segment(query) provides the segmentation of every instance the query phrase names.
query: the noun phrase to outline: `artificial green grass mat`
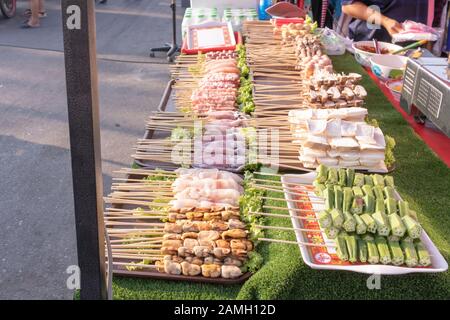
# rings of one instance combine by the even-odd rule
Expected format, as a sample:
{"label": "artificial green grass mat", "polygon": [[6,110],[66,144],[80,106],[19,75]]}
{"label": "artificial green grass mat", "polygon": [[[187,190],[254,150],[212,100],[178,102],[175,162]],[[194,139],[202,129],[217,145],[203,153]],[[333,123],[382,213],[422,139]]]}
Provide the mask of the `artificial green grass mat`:
{"label": "artificial green grass mat", "polygon": [[[369,290],[365,284],[369,275],[348,272],[313,270],[303,263],[298,246],[286,244],[260,243],[258,249],[265,259],[264,266],[243,285],[226,286],[165,281],[146,279],[114,278],[114,299],[121,299],[450,299],[450,272],[436,274],[414,274],[399,276],[381,276],[381,289]],[[335,70],[342,72],[357,72],[363,74],[363,85],[368,92],[367,106],[371,118],[377,119],[383,132],[395,138],[397,144],[395,155],[397,160],[396,169],[393,174],[397,188],[404,199],[408,201],[413,209],[417,210],[422,226],[448,262],[450,257],[449,231],[450,227],[450,170],[426,145],[414,132],[361,67],[356,62],[349,54],[333,58]],[[295,240],[294,232],[286,231],[267,230],[267,237],[290,240]],[[274,218],[266,218],[266,225],[291,226],[290,219]],[[285,201],[266,201],[266,205],[286,207]],[[282,198],[282,193],[269,193],[268,196]],[[288,213],[281,210],[277,213]]]}

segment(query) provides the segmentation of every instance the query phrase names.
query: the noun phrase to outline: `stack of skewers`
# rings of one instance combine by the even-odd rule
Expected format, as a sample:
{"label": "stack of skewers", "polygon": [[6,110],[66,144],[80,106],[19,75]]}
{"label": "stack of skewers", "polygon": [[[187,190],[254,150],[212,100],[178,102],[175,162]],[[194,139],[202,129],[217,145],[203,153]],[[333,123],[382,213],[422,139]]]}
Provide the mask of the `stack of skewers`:
{"label": "stack of skewers", "polygon": [[[131,269],[152,268],[170,275],[201,276],[208,278],[239,278],[243,273],[244,267],[255,244],[249,239],[248,225],[241,220],[239,200],[243,192],[242,178],[232,173],[215,169],[179,169],[174,172],[158,170],[138,170],[128,169],[121,172],[136,176],[141,176],[145,179],[125,179],[125,182],[114,183],[112,187],[113,192],[106,198],[104,202],[117,206],[107,210],[105,219],[109,234],[112,239],[112,258],[115,264],[124,265]],[[118,205],[133,205],[138,207],[131,209],[117,208]],[[135,262],[117,262],[118,259],[128,259]],[[167,222],[146,222],[150,220],[162,220]]]}

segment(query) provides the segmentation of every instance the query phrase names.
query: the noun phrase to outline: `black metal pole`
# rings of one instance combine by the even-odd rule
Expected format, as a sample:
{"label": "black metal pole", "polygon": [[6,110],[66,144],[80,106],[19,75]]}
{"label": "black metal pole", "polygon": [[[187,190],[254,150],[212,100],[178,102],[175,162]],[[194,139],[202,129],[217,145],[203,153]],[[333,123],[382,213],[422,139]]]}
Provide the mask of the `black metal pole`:
{"label": "black metal pole", "polygon": [[72,167],[78,261],[81,273],[80,286],[80,299],[107,299],[107,291],[105,265],[103,207],[103,200],[100,139],[98,87],[96,57],[95,18],[94,1],[78,0],[62,0],[62,9],[67,95]]}

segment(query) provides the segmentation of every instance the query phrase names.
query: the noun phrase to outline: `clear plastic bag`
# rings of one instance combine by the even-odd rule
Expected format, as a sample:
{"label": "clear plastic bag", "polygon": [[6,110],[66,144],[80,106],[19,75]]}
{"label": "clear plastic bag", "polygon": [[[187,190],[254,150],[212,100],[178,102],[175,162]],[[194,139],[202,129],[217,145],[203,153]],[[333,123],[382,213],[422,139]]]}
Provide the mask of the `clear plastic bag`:
{"label": "clear plastic bag", "polygon": [[345,41],[347,40],[338,34],[333,30],[328,28],[325,28],[318,31],[321,37],[321,41],[326,51],[327,55],[342,55],[345,53],[346,49],[346,44]]}

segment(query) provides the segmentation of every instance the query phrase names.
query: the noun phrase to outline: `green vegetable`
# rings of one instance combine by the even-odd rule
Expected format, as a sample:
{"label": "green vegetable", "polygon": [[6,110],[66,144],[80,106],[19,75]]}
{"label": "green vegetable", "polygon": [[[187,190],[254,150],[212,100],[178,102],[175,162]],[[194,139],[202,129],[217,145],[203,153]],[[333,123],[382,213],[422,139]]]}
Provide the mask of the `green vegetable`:
{"label": "green vegetable", "polygon": [[385,187],[384,179],[383,176],[382,176],[378,174],[375,174],[372,176],[373,180],[375,186],[379,186],[383,188]]}
{"label": "green vegetable", "polygon": [[376,243],[372,240],[368,240],[366,241],[368,252],[368,257],[367,261],[371,264],[378,264],[380,259],[378,249]]}
{"label": "green vegetable", "polygon": [[356,263],[358,260],[358,253],[357,240],[355,235],[346,235],[345,238],[347,246],[348,255],[349,259],[348,260],[352,263]]}
{"label": "green vegetable", "polygon": [[364,196],[364,203],[365,205],[364,212],[367,213],[371,214],[375,212],[375,199],[373,195],[367,194],[368,195]]}
{"label": "green vegetable", "polygon": [[348,168],[347,170],[346,168],[346,186],[348,187],[352,187],[353,185],[355,173],[354,169],[352,169]]}
{"label": "green vegetable", "polygon": [[353,182],[353,186],[362,187],[364,184],[364,174],[359,173],[355,173],[354,181]]}
{"label": "green vegetable", "polygon": [[331,226],[332,226],[332,219],[330,213],[327,211],[321,211],[318,215],[318,221],[321,228],[325,229]]}
{"label": "green vegetable", "polygon": [[334,202],[334,195],[333,188],[332,186],[328,186],[324,191],[325,205],[325,209],[327,210],[331,210],[335,207]]}
{"label": "green vegetable", "polygon": [[364,196],[364,194],[361,188],[362,187],[354,186],[352,189],[353,193],[355,197],[363,198]]}
{"label": "green vegetable", "polygon": [[375,237],[373,235],[369,234],[363,234],[365,235],[361,235],[361,239],[363,239],[365,241],[374,241],[375,239]]}
{"label": "green vegetable", "polygon": [[400,241],[401,239],[400,237],[396,236],[391,234],[391,236],[390,234],[387,238],[388,241]]}
{"label": "green vegetable", "polygon": [[346,241],[345,236],[340,234],[336,239],[336,252],[339,259],[343,261],[347,261],[349,260],[349,256],[348,254]]}
{"label": "green vegetable", "polygon": [[333,223],[333,227],[338,228],[338,229],[342,228],[344,221],[344,217],[341,211],[337,209],[334,209],[330,211]]}
{"label": "green vegetable", "polygon": [[414,242],[419,259],[419,265],[424,267],[432,265],[431,264],[431,259],[428,251],[425,247],[421,241],[417,240]]}
{"label": "green vegetable", "polygon": [[353,192],[351,188],[347,187],[343,188],[343,206],[342,210],[345,212],[350,212],[350,209],[352,204],[353,196]]}
{"label": "green vegetable", "polygon": [[404,264],[404,257],[403,252],[398,241],[390,241],[388,242],[392,260],[392,264],[396,266],[398,266]]}
{"label": "green vegetable", "polygon": [[399,200],[398,203],[399,213],[401,217],[408,215],[409,208],[409,204],[408,202],[403,200]]}
{"label": "green vegetable", "polygon": [[326,235],[328,239],[334,239],[338,236],[339,232],[339,229],[333,226],[329,227],[324,230],[325,234]]}
{"label": "green vegetable", "polygon": [[391,198],[387,198],[385,201],[385,203],[387,211],[388,214],[392,214],[397,212],[397,201],[395,199]]}
{"label": "green vegetable", "polygon": [[386,186],[384,189],[385,198],[391,198],[396,199],[395,192],[394,188],[389,186]]}
{"label": "green vegetable", "polygon": [[258,252],[254,251],[250,251],[249,253],[248,251],[248,258],[244,265],[245,269],[250,272],[254,273],[259,270],[262,266],[264,262],[264,258]]}
{"label": "green vegetable", "polygon": [[341,186],[337,185],[335,185],[334,188],[334,193],[335,197],[334,206],[340,210],[342,210],[343,206],[343,194]]}
{"label": "green vegetable", "polygon": [[346,169],[342,168],[340,168],[338,172],[338,175],[339,179],[338,183],[341,187],[345,187],[346,185]]}
{"label": "green vegetable", "polygon": [[328,171],[328,178],[326,182],[328,184],[333,185],[338,184],[339,180],[337,169],[333,168],[329,168]]}
{"label": "green vegetable", "polygon": [[370,214],[365,213],[365,214],[360,215],[360,217],[363,221],[367,227],[367,231],[375,234],[377,231],[377,225],[375,221]]}
{"label": "green vegetable", "polygon": [[376,201],[375,208],[375,212],[379,212],[386,213],[385,204],[384,200],[380,198],[377,198]]}
{"label": "green vegetable", "polygon": [[377,232],[379,236],[388,236],[390,232],[390,227],[389,222],[387,216],[383,213],[379,212],[375,212],[377,213],[372,214],[372,218],[375,220],[377,227]]}
{"label": "green vegetable", "polygon": [[356,222],[352,214],[347,212],[345,212],[343,213],[344,217],[344,220],[343,227],[346,232],[355,232],[356,228]]}
{"label": "green vegetable", "polygon": [[416,211],[409,209],[408,212],[408,216],[409,216],[415,220],[418,221],[418,217]]}
{"label": "green vegetable", "polygon": [[352,216],[354,217],[356,224],[356,232],[358,235],[365,234],[367,231],[367,227],[363,220],[362,219],[360,215],[355,214],[355,215]]}
{"label": "green vegetable", "polygon": [[315,180],[319,182],[320,184],[324,184],[327,181],[328,177],[328,171],[327,167],[322,164],[321,164],[316,168],[317,176]]}
{"label": "green vegetable", "polygon": [[405,262],[408,267],[416,267],[418,264],[419,259],[413,242],[402,240],[400,243],[402,249],[405,257]]}
{"label": "green vegetable", "polygon": [[414,239],[416,239],[420,238],[422,230],[422,228],[418,222],[408,215],[403,217],[402,216],[402,220],[406,228],[406,229],[408,236]]}
{"label": "green vegetable", "polygon": [[355,214],[361,214],[363,211],[364,203],[363,199],[354,197],[356,198],[353,199],[352,205],[350,209],[350,213]]}
{"label": "green vegetable", "polygon": [[394,164],[396,160],[395,161],[394,151],[396,144],[395,139],[387,135],[385,135],[386,146],[385,151],[385,163],[387,167],[387,168],[391,168]]}
{"label": "green vegetable", "polygon": [[377,237],[375,240],[379,254],[381,263],[387,265],[385,264],[390,264],[391,262],[392,261],[390,252],[389,247],[384,237]]}
{"label": "green vegetable", "polygon": [[319,197],[323,197],[323,191],[324,191],[326,187],[325,185],[320,183],[316,180],[313,181],[313,186],[315,187],[314,191],[315,195]]}
{"label": "green vegetable", "polygon": [[[361,188],[365,196],[366,195],[371,195],[372,197],[376,197],[375,196],[372,189],[373,189],[371,185],[366,184]],[[366,177],[368,176],[367,174]]]}
{"label": "green vegetable", "polygon": [[376,198],[379,199],[385,200],[384,199],[383,188],[379,186],[374,186],[373,188],[373,192]]}
{"label": "green vegetable", "polygon": [[359,238],[357,239],[358,253],[359,262],[366,263],[368,259],[368,249],[366,241],[363,240]]}
{"label": "green vegetable", "polygon": [[371,176],[369,175],[365,175],[364,178],[364,182],[365,180],[364,184],[369,186],[372,187],[374,186],[373,180]]}
{"label": "green vegetable", "polygon": [[393,235],[399,237],[403,237],[406,231],[406,229],[402,221],[402,219],[398,214],[394,213],[389,215],[388,216],[388,217],[390,225],[392,232]]}
{"label": "green vegetable", "polygon": [[394,178],[391,176],[385,176],[384,179],[385,185],[388,186],[392,187],[393,188],[395,187],[394,182]]}

